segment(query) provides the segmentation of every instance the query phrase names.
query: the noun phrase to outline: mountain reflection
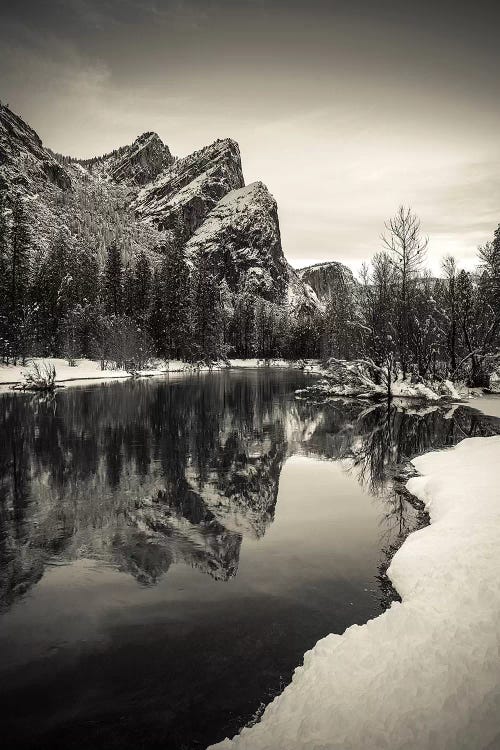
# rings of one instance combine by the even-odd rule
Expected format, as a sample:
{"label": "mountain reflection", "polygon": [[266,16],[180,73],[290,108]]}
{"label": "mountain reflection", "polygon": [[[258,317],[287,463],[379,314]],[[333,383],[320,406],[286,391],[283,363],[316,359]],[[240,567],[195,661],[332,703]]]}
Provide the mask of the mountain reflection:
{"label": "mountain reflection", "polygon": [[8,393],[0,397],[0,602],[6,606],[41,578],[48,560],[66,561],[85,557],[106,561],[131,574],[142,584],[154,584],[176,562],[196,567],[217,579],[227,580],[237,573],[241,543],[244,537],[260,538],[273,521],[282,466],[287,458],[295,453],[342,460],[371,493],[384,496],[388,533],[402,535],[408,522],[402,500],[389,482],[395,466],[430,448],[453,445],[466,437],[500,433],[500,421],[459,405],[449,410],[434,407],[421,411],[382,405],[368,408],[359,402],[314,406],[293,399],[293,387],[285,375],[257,372],[214,374],[171,381],[127,382],[83,389],[70,388],[48,399]]}

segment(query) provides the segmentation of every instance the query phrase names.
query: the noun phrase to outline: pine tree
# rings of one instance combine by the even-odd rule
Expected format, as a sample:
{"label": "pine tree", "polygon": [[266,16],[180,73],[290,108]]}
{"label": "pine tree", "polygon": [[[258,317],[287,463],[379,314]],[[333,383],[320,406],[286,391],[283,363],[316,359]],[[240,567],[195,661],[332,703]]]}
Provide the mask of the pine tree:
{"label": "pine tree", "polygon": [[235,295],[234,302],[234,311],[232,321],[230,328],[230,341],[236,355],[243,357],[250,357],[255,356],[257,349],[256,310],[256,303],[255,296],[245,291]]}
{"label": "pine tree", "polygon": [[117,316],[122,312],[123,296],[123,270],[121,252],[120,248],[113,242],[108,249],[104,268],[103,291],[103,296],[107,313]]}
{"label": "pine tree", "polygon": [[489,303],[492,307],[492,317],[496,316],[500,316],[500,224],[494,232],[494,240],[479,248],[479,253],[480,267],[482,271],[482,276],[483,288]]}
{"label": "pine tree", "polygon": [[[255,306],[256,354],[267,359],[272,357],[281,356],[286,350],[288,335],[288,326],[284,310],[282,306],[259,297],[257,297]],[[313,341],[317,338],[318,330],[316,329],[315,334],[309,343],[313,346]]]}
{"label": "pine tree", "polygon": [[165,327],[164,322],[165,318],[164,311],[164,287],[165,287],[163,275],[164,269],[162,265],[153,272],[151,287],[151,298],[148,315],[148,330],[157,354],[161,356],[166,356],[165,347]]}
{"label": "pine tree", "polygon": [[446,342],[450,363],[451,373],[454,373],[457,366],[457,344],[458,338],[457,311],[457,269],[455,259],[451,256],[446,256],[443,261],[442,266],[445,278],[442,286],[443,292],[442,298],[444,317],[444,324],[446,331]]}
{"label": "pine tree", "polygon": [[189,269],[181,242],[175,239],[167,250],[164,258],[162,275],[164,282],[164,298],[163,303],[165,334],[165,348],[167,357],[172,358],[183,359],[187,357],[189,348],[190,318],[190,278]]}
{"label": "pine tree", "polygon": [[15,193],[12,207],[12,222],[10,236],[10,261],[9,265],[10,285],[10,301],[12,310],[17,311],[22,305],[25,299],[28,285],[29,261],[29,235],[27,214],[24,205],[23,199],[20,193]]}
{"label": "pine tree", "polygon": [[96,281],[99,276],[99,263],[96,250],[85,242],[81,240],[74,252],[74,261],[72,264],[73,279],[75,287],[75,293],[76,299],[81,305],[91,304],[96,305],[99,291]]}
{"label": "pine tree", "polygon": [[26,347],[25,336],[28,329],[24,322],[26,318],[26,307],[28,303],[30,235],[28,227],[28,220],[23,199],[20,193],[16,192],[13,197],[12,206],[12,217],[7,255],[7,270],[8,286],[7,291],[8,323],[11,336],[11,344],[15,364],[19,354],[23,353],[23,360]]}
{"label": "pine tree", "polygon": [[62,342],[60,332],[61,324],[68,312],[77,302],[75,286],[76,268],[73,272],[72,265],[74,261],[72,254],[71,239],[67,228],[60,228],[43,262],[34,285],[34,294],[40,309],[39,316],[40,337],[46,351],[54,356],[61,353]]}
{"label": "pine tree", "polygon": [[147,319],[148,314],[151,301],[152,279],[151,265],[145,252],[141,251],[138,255],[135,263],[127,268],[124,278],[124,294],[126,302],[126,313],[138,323],[143,324]]}
{"label": "pine tree", "polygon": [[195,289],[193,303],[193,329],[196,354],[199,358],[212,362],[225,356],[223,340],[221,303],[219,285],[216,278],[210,269],[206,255],[202,254],[197,259],[195,278]]}
{"label": "pine tree", "polygon": [[9,315],[8,304],[9,295],[8,272],[8,263],[9,229],[7,221],[7,214],[6,191],[0,188],[0,356],[4,362],[8,353],[7,345],[8,341],[8,331]]}

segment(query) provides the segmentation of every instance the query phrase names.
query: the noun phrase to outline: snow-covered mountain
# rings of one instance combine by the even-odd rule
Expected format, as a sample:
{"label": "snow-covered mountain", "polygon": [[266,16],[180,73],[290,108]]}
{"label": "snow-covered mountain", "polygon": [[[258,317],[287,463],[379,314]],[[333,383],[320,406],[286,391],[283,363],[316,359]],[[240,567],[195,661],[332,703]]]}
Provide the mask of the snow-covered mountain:
{"label": "snow-covered mountain", "polygon": [[[94,248],[103,257],[107,245],[113,241],[119,242],[126,263],[140,248],[152,252],[162,243],[163,235],[157,229],[137,221],[130,204],[139,189],[135,183],[148,171],[154,175],[159,168],[159,148],[154,138],[139,137],[132,146],[123,148],[107,156],[85,162],[58,155],[44,147],[37,133],[5,106],[0,105],[0,186],[21,191],[25,198],[30,224],[31,241],[34,257],[41,259],[59,232],[64,232],[75,249]],[[171,162],[172,157],[167,149],[160,158]]]}
{"label": "snow-covered mountain", "polygon": [[216,204],[203,223],[196,231],[186,245],[188,253],[204,252],[210,258],[210,265],[215,269],[220,280],[225,278],[231,290],[247,289],[273,301],[284,301],[288,286],[288,266],[282,251],[276,202],[262,182],[256,182],[244,187],[230,191]]}
{"label": "snow-covered mountain", "polygon": [[354,287],[357,283],[351,270],[346,266],[339,262],[331,261],[316,264],[302,268],[296,271],[299,278],[305,285],[310,287],[314,292],[319,301],[323,304],[327,303],[330,298],[338,293],[339,288],[343,285],[350,287]]}
{"label": "snow-covered mountain", "polygon": [[35,252],[43,255],[58,232],[66,231],[75,243],[97,248],[103,257],[106,246],[116,240],[121,247],[125,263],[142,248],[154,259],[171,229],[185,242],[187,253],[207,253],[221,281],[225,279],[231,291],[248,290],[280,304],[290,303],[294,308],[316,309],[319,304],[314,292],[289,265],[282,251],[277,205],[267,188],[260,182],[245,187],[238,144],[230,139],[219,140],[183,158],[175,158],[156,133],[144,133],[132,143],[103,156],[84,160],[60,155],[45,147],[36,132],[6,106],[0,104],[0,182],[23,191],[28,205]]}

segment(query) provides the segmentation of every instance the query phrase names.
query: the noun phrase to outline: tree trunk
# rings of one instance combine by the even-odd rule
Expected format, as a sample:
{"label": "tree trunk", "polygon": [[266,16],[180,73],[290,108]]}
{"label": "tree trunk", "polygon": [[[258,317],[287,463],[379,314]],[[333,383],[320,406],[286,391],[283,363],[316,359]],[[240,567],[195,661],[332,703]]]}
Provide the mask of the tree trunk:
{"label": "tree trunk", "polygon": [[473,356],[472,361],[471,372],[468,383],[470,387],[475,387],[490,388],[490,375],[484,367],[481,361],[474,357]]}

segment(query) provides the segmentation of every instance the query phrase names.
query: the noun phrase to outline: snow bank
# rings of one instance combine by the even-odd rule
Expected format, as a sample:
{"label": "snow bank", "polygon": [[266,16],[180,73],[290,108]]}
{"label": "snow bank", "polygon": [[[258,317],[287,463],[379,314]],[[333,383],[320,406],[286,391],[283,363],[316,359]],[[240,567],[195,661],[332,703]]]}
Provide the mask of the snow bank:
{"label": "snow bank", "polygon": [[[330,368],[316,365],[309,370],[320,375],[323,379],[304,389],[296,390],[296,396],[301,399],[325,402],[339,398],[359,398],[380,400],[387,398],[387,386],[377,384],[367,376],[360,375],[357,371],[352,377],[344,378],[342,372],[340,377]],[[391,382],[391,397],[398,399],[410,399],[429,402],[460,400],[462,397],[452,382],[447,380],[427,384],[421,383],[412,383],[410,379],[397,378]],[[350,368],[350,363],[345,363],[345,369]]]}
{"label": "snow bank", "polygon": [[[131,378],[131,372],[121,369],[112,369],[100,370],[100,361],[84,359],[78,359],[75,366],[68,365],[67,360],[58,358],[34,358],[29,360],[27,365],[0,365],[0,387],[18,383],[24,382],[24,373],[28,371],[32,362],[40,364],[53,364],[56,370],[56,383],[78,382],[84,380],[92,380],[98,382],[105,382],[116,379]],[[165,375],[169,373],[186,372],[193,372],[193,365],[187,362],[175,360],[171,360],[167,363],[163,362],[158,366],[137,371],[137,376],[152,376]],[[219,369],[223,367],[222,363],[212,369]],[[201,367],[199,369],[204,370],[209,368]]]}
{"label": "snow bank", "polygon": [[493,750],[500,747],[500,498],[498,486],[498,463],[500,459],[500,437],[467,439],[451,450],[424,455],[413,462],[421,475],[410,480],[407,488],[424,501],[431,515],[431,525],[412,534],[395,555],[388,573],[402,597],[402,603],[394,603],[388,611],[362,626],[351,626],[342,636],[330,634],[305,655],[304,665],[296,670],[292,683],[268,706],[260,723],[213,747],[228,750],[399,750]]}
{"label": "snow bank", "polygon": [[84,359],[76,360],[76,366],[72,367],[68,365],[67,360],[56,358],[34,358],[25,365],[0,365],[0,384],[4,385],[18,383],[23,381],[23,374],[29,370],[31,362],[36,362],[43,366],[43,363],[53,364],[56,369],[56,382],[61,382],[73,380],[98,379],[103,381],[120,378],[130,377],[130,373],[123,370],[101,370],[99,361],[88,360]]}
{"label": "snow bank", "polygon": [[473,399],[469,406],[471,408],[481,412],[486,415],[500,418],[500,395],[492,395],[490,396],[483,396]]}
{"label": "snow bank", "polygon": [[260,358],[234,358],[229,360],[229,366],[236,369],[259,368],[274,368],[299,369],[311,374],[322,374],[322,368],[319,360],[310,359],[292,360],[288,360],[280,358],[272,358],[267,360]]}
{"label": "snow bank", "polygon": [[229,360],[231,367],[239,369],[244,368],[261,368],[265,367],[282,368],[290,368],[295,366],[294,363],[283,359],[269,359],[266,364],[266,360],[256,358],[240,359],[237,358]]}

